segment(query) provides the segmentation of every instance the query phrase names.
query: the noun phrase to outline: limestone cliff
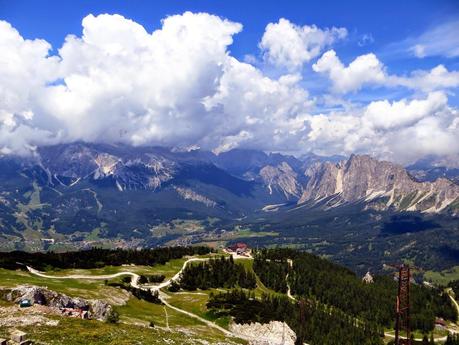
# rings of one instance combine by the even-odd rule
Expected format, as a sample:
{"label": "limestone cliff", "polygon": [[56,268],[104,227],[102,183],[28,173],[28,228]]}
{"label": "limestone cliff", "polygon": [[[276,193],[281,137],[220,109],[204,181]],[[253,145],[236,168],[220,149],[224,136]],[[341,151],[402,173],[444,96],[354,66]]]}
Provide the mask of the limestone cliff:
{"label": "limestone cliff", "polygon": [[392,208],[396,210],[416,211],[436,213],[447,210],[457,211],[459,207],[459,186],[448,179],[440,178],[433,182],[419,182],[409,175],[402,166],[389,162],[377,160],[367,155],[352,155],[348,160],[336,164],[330,163],[319,163],[309,168],[306,172],[309,178],[299,202],[315,201],[334,196],[333,205],[355,202],[366,202],[368,206],[382,210]]}

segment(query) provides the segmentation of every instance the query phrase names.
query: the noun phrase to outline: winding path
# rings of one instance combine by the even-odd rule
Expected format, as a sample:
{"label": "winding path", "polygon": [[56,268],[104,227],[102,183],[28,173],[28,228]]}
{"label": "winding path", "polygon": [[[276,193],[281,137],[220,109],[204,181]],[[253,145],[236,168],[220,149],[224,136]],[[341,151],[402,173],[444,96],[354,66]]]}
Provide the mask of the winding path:
{"label": "winding path", "polygon": [[[292,296],[291,291],[290,284],[289,286],[288,280],[288,276],[289,274],[287,273],[286,277],[287,293],[288,298],[295,302],[297,301],[295,297]],[[289,266],[291,269],[293,265],[293,261],[291,259],[287,259]]]}
{"label": "winding path", "polygon": [[35,275],[43,278],[52,279],[77,279],[100,280],[106,280],[122,276],[130,276],[134,279],[131,279],[131,286],[138,288],[142,288],[138,285],[138,281],[140,277],[138,274],[132,272],[126,271],[108,275],[71,275],[63,276],[47,275],[42,272],[35,269],[29,266],[26,266],[29,272]]}
{"label": "winding path", "polygon": [[454,292],[452,288],[448,288],[445,290],[448,295],[453,303],[457,311],[457,312],[459,316],[459,305],[453,296]]}
{"label": "winding path", "polygon": [[186,315],[199,321],[211,327],[220,331],[226,335],[229,336],[234,337],[241,338],[241,336],[235,334],[224,328],[219,326],[216,324],[197,315],[169,304],[166,299],[167,299],[168,295],[160,291],[159,296],[160,299],[164,305],[176,311]]}
{"label": "winding path", "polygon": [[160,284],[151,286],[140,286],[138,283],[140,276],[135,273],[127,271],[108,275],[74,275],[60,276],[48,275],[29,266],[26,266],[29,272],[34,275],[44,278],[51,279],[78,279],[101,280],[105,280],[127,275],[132,277],[131,282],[132,287],[145,290],[156,291],[159,293],[158,297],[165,306],[199,321],[207,325],[208,326],[218,330],[228,336],[245,339],[240,335],[236,334],[216,324],[197,315],[174,306],[167,302],[168,295],[160,290],[168,286],[173,282],[179,279],[180,275],[187,265],[191,262],[207,261],[210,258],[190,258],[185,262],[180,270],[170,279]]}
{"label": "winding path", "polygon": [[[48,275],[29,266],[26,266],[29,272],[34,275],[44,278],[51,279],[77,279],[100,280],[106,280],[116,278],[122,276],[131,276],[131,286],[135,288],[153,291],[158,291],[159,300],[167,307],[194,319],[195,319],[208,326],[218,330],[228,336],[248,340],[253,340],[230,331],[216,324],[197,315],[172,305],[167,302],[168,295],[160,290],[170,285],[173,281],[177,281],[183,271],[190,262],[200,262],[209,260],[209,258],[191,258],[185,261],[181,269],[171,278],[157,285],[148,285],[140,286],[138,283],[140,275],[129,271],[125,271],[107,275],[79,275],[79,274],[63,276]],[[451,291],[447,291],[448,295],[455,306],[459,315],[459,305],[455,299],[451,295]],[[291,294],[291,290],[287,281],[287,295],[289,299],[296,301],[296,298]],[[444,341],[448,338],[446,336],[435,338],[435,341]],[[395,335],[390,333],[385,332],[384,335],[390,338],[395,338]],[[288,259],[289,266],[292,267],[293,263],[291,259]],[[457,330],[448,329],[450,332],[457,333]],[[248,259],[252,259],[251,255],[250,257],[241,257]],[[239,256],[233,256],[236,258],[242,258]],[[414,339],[418,341],[422,341],[422,339]],[[285,278],[288,279],[288,273]]]}

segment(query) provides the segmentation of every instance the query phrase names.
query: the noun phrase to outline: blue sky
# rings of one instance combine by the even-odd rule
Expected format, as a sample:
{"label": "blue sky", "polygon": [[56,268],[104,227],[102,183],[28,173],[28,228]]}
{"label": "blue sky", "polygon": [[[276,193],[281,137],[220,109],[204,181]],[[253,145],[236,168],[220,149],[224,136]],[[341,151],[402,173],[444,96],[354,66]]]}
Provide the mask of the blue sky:
{"label": "blue sky", "polygon": [[[7,1],[0,0],[0,17],[10,22],[27,38],[44,38],[55,48],[60,47],[67,34],[72,33],[77,35],[81,34],[81,21],[87,14],[118,13],[141,24],[150,31],[160,28],[160,21],[167,16],[187,11],[198,12],[206,12],[218,15],[243,24],[245,29],[236,38],[231,50],[235,56],[240,57],[246,54],[256,54],[258,43],[268,22],[275,22],[284,17],[299,25],[314,24],[320,27],[345,27],[350,31],[349,43],[338,48],[344,60],[348,62],[357,54],[363,54],[371,51],[383,54],[387,61],[393,62],[394,73],[406,71],[406,62],[390,55],[387,46],[410,37],[416,37],[432,27],[459,17],[459,2],[455,0],[366,1],[358,0],[341,1],[333,0],[311,1],[262,1],[245,1],[237,0],[229,1],[201,0],[185,1],[120,1],[116,0],[80,1],[38,0],[34,1],[22,0]],[[459,63],[457,59],[443,60],[437,57],[423,61],[418,59],[409,59],[412,66],[420,68],[428,64],[433,65],[440,61],[448,65],[457,67]],[[358,44],[365,34],[373,37],[374,41],[363,46]]]}
{"label": "blue sky", "polygon": [[[158,1],[0,1],[0,19],[5,23],[3,49],[9,50],[0,66],[0,81],[10,93],[0,96],[0,147],[0,152],[24,152],[35,145],[75,140],[100,141],[123,141],[136,145],[158,144],[197,147],[220,151],[238,146],[299,154],[310,151],[326,154],[347,154],[351,152],[364,152],[401,161],[411,161],[428,154],[459,155],[458,87],[459,83],[459,40],[454,33],[459,29],[459,1],[355,1]],[[174,24],[190,30],[185,42],[181,42]],[[417,148],[413,154],[403,154],[401,147],[409,143]],[[161,86],[150,86],[140,77],[148,75]],[[167,126],[176,123],[179,118],[184,125],[171,132]],[[164,34],[168,42],[148,36],[155,32]],[[176,66],[169,66],[166,58],[181,62]],[[27,96],[17,94],[22,89],[31,89]],[[435,144],[427,144],[428,136],[437,138]],[[136,78],[119,80],[125,74]],[[207,119],[208,127],[202,124],[203,115]],[[76,40],[64,41],[73,34]],[[83,36],[83,26],[90,33]],[[189,50],[179,50],[183,43]],[[25,67],[20,71],[18,60]],[[198,12],[207,14],[200,19]],[[138,34],[137,41],[129,38]],[[193,52],[195,46],[202,54]],[[142,59],[136,55],[140,48]],[[183,15],[187,10],[195,14]]]}

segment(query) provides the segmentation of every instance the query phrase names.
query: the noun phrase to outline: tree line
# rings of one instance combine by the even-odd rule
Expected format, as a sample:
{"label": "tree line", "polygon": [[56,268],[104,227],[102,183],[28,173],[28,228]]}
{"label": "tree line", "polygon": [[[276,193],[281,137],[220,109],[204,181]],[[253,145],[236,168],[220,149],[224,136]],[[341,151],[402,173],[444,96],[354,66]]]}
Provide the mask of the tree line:
{"label": "tree line", "polygon": [[211,288],[232,288],[237,286],[242,288],[253,289],[256,287],[256,279],[255,275],[251,270],[247,270],[241,263],[235,263],[232,256],[227,259],[223,257],[210,259],[204,262],[194,263],[187,265],[180,275],[179,284],[182,289],[192,291],[198,289],[205,290]]}
{"label": "tree line", "polygon": [[[319,257],[310,254],[289,249],[263,249],[255,252],[254,271],[266,286],[278,292],[285,292],[285,286],[283,282],[287,280],[293,294],[309,300],[312,299],[340,310],[353,317],[388,327],[393,327],[394,319],[395,298],[397,294],[397,282],[391,276],[375,276],[373,284],[366,284],[350,270]],[[411,305],[411,324],[413,328],[421,330],[426,333],[433,330],[436,316],[453,321],[457,320],[457,314],[446,293],[439,289],[412,284],[410,293]],[[293,262],[292,268],[286,262],[290,257]]]}
{"label": "tree line", "polygon": [[459,345],[459,334],[448,334],[447,339],[444,345]]}
{"label": "tree line", "polygon": [[162,303],[159,297],[159,294],[157,290],[153,291],[146,289],[137,288],[130,285],[131,277],[126,277],[122,279],[122,283],[113,282],[109,282],[105,283],[109,286],[121,288],[129,292],[138,299],[147,301],[148,302],[158,304],[162,304]]}
{"label": "tree line", "polygon": [[453,280],[448,283],[448,287],[452,288],[455,293],[455,294],[459,296],[459,280]]}
{"label": "tree line", "polygon": [[26,265],[42,270],[76,268],[85,269],[98,268],[110,265],[115,266],[120,266],[124,264],[147,265],[164,264],[172,259],[176,259],[191,255],[203,255],[212,252],[211,248],[203,246],[198,246],[178,247],[165,247],[150,249],[112,249],[92,248],[87,250],[64,252],[60,253],[54,252],[40,252],[34,253],[19,251],[0,253],[0,267],[10,269],[22,268]]}
{"label": "tree line", "polygon": [[229,316],[233,317],[236,323],[249,323],[253,322],[266,323],[274,320],[286,322],[297,335],[296,345],[306,342],[310,344],[325,345],[352,345],[356,344],[375,345],[383,345],[382,339],[383,329],[376,324],[367,322],[360,322],[339,310],[331,308],[317,302],[302,300],[297,303],[293,303],[285,295],[263,294],[260,299],[256,298],[254,292],[247,291],[240,289],[234,289],[229,291],[210,295],[207,307],[217,317]]}
{"label": "tree line", "polygon": [[160,283],[164,281],[165,279],[165,275],[161,274],[143,275],[143,274],[139,276],[138,284],[156,283]]}

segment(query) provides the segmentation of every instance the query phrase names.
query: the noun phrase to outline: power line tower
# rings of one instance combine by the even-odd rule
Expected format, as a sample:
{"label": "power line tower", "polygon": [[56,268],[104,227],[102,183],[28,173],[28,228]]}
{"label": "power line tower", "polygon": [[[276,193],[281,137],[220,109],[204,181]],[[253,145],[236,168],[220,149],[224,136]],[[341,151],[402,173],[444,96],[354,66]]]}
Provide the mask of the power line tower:
{"label": "power line tower", "polygon": [[300,327],[299,331],[297,335],[297,342],[301,344],[303,344],[305,339],[304,328],[304,326],[306,322],[307,304],[306,300],[302,298],[298,301],[299,313],[299,317]]}
{"label": "power line tower", "polygon": [[[395,337],[395,345],[412,345],[411,339],[410,316],[410,284],[411,274],[409,265],[403,264],[397,267],[399,271],[398,288],[398,293],[396,303],[396,314]],[[406,338],[402,339],[401,337],[401,333],[405,333]]]}

